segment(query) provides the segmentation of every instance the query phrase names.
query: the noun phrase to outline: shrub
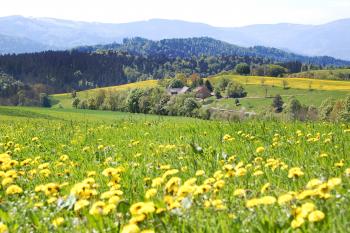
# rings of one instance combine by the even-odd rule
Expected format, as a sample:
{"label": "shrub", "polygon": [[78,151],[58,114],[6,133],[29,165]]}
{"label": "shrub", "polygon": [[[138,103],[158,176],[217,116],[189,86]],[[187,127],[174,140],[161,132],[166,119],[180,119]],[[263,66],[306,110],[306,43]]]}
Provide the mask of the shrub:
{"label": "shrub", "polygon": [[334,105],[335,102],[334,99],[330,98],[328,98],[322,102],[320,107],[319,116],[321,120],[329,120],[331,112],[332,112]]}
{"label": "shrub", "polygon": [[242,86],[236,83],[232,82],[230,82],[226,88],[226,93],[227,97],[234,98],[241,98],[246,96],[247,94],[247,93]]}
{"label": "shrub", "polygon": [[76,98],[73,99],[72,103],[72,107],[77,108],[78,108],[79,102],[80,104],[80,99],[76,97]]}
{"label": "shrub", "polygon": [[50,99],[49,98],[47,94],[45,93],[40,93],[39,98],[40,106],[43,107],[51,107]]}
{"label": "shrub", "polygon": [[246,63],[240,63],[235,66],[235,71],[239,74],[243,75],[247,75],[250,74],[250,66]]}
{"label": "shrub", "polygon": [[184,83],[179,79],[175,78],[170,82],[169,87],[170,88],[180,88],[184,87]]}

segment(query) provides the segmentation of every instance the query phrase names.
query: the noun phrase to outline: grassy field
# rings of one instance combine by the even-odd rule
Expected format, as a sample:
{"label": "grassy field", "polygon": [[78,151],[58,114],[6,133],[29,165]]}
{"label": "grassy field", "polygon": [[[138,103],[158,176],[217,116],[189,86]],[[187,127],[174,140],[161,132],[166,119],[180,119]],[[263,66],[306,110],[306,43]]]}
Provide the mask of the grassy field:
{"label": "grassy field", "polygon": [[331,91],[350,91],[350,81],[327,80],[304,78],[280,78],[270,77],[252,76],[230,75],[218,75],[220,76],[215,76],[209,79],[215,83],[216,80],[222,78],[227,78],[238,82],[242,84],[259,85],[263,84],[267,86],[271,86],[284,87],[283,81],[287,82],[287,88],[297,89],[310,90],[308,89]]}
{"label": "grassy field", "polygon": [[324,79],[343,80],[349,80],[350,78],[350,69],[338,69],[334,70],[313,70],[289,75],[292,77],[300,77],[316,79]]}
{"label": "grassy field", "polygon": [[0,107],[0,223],[0,232],[90,232],[310,232],[348,232],[350,221],[350,174],[348,152],[350,148],[350,125],[324,123],[291,123],[248,121],[241,123],[218,122],[176,117],[163,117],[148,115],[83,110]]}
{"label": "grassy field", "polygon": [[[247,97],[240,100],[242,106],[236,107],[233,99],[225,99],[215,100],[208,106],[213,107],[227,109],[239,109],[243,107],[246,109],[257,112],[262,111],[271,105],[272,99],[276,94],[280,94],[285,101],[287,101],[289,97],[293,96],[299,100],[302,104],[311,105],[318,107],[326,98],[331,97],[335,99],[343,98],[350,93],[350,81],[319,80],[300,78],[282,78],[248,76],[230,75],[221,75],[219,76],[208,78],[215,84],[219,78],[226,78],[241,83],[248,93]],[[92,95],[98,90],[102,89],[108,91],[129,90],[127,89],[138,88],[154,87],[158,85],[156,80],[145,81],[113,87],[95,89],[79,92],[78,97],[83,98],[87,98]],[[64,108],[72,108],[71,104],[72,99],[70,94],[58,94],[52,96],[53,107],[56,108],[60,105]],[[288,88],[283,88],[283,80],[287,81]]]}

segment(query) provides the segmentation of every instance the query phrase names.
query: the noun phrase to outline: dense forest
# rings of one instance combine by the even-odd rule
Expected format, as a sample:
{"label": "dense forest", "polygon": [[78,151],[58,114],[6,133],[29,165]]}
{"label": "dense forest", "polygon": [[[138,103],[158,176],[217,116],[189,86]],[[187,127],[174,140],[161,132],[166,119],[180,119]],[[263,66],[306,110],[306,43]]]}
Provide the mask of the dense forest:
{"label": "dense forest", "polygon": [[196,73],[202,78],[217,74],[221,72],[232,71],[245,75],[273,76],[280,77],[288,74],[319,69],[330,66],[335,66],[345,62],[333,58],[321,57],[309,58],[284,52],[280,50],[261,47],[257,47],[246,49],[208,38],[176,39],[157,41],[152,41],[139,38],[126,39],[122,45],[116,44],[103,46],[83,47],[68,51],[49,51],[37,53],[9,54],[0,56],[0,63],[2,99],[2,104],[31,105],[46,102],[46,94],[76,91],[106,86],[117,85],[151,79],[160,79],[172,77],[179,73],[189,76]]}
{"label": "dense forest", "polygon": [[202,78],[211,75],[227,70],[233,70],[238,63],[259,64],[270,63],[272,61],[257,57],[219,56],[214,57],[210,56],[193,57],[185,59],[150,56],[147,57],[128,54],[124,52],[118,52],[110,51],[102,53],[90,53],[74,51],[50,51],[30,54],[8,55],[0,56],[0,69],[5,73],[26,84],[32,85],[40,83],[48,87],[49,93],[68,92],[75,90],[82,90],[97,87],[123,84],[142,80],[153,79],[160,79],[166,77],[174,77],[176,73],[183,73],[187,75],[198,73]]}
{"label": "dense forest", "polygon": [[91,46],[87,46],[76,48],[77,51],[94,52],[104,50],[124,51],[136,55],[149,56],[153,57],[156,56],[172,58],[190,58],[194,56],[198,57],[203,55],[206,56],[218,56],[222,55],[229,56],[240,56],[259,57],[280,62],[297,61],[307,64],[322,66],[350,66],[350,62],[341,60],[326,56],[314,57],[304,56],[283,51],[283,50],[261,46],[256,46],[247,48],[234,45],[218,40],[206,37],[179,39],[166,39],[158,41],[154,41],[137,37],[136,38],[124,39],[122,44],[113,43],[113,44]]}

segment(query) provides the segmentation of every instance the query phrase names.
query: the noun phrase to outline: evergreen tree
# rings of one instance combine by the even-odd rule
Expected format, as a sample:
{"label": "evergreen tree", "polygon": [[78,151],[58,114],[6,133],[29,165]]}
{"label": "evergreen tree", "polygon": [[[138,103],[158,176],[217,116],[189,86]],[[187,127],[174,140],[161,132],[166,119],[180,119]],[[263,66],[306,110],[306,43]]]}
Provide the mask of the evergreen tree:
{"label": "evergreen tree", "polygon": [[51,107],[51,105],[48,95],[45,93],[40,93],[39,98],[40,106],[45,107]]}
{"label": "evergreen tree", "polygon": [[211,93],[213,91],[213,87],[211,83],[207,78],[204,84]]}
{"label": "evergreen tree", "polygon": [[273,109],[274,107],[275,112],[279,113],[282,112],[283,108],[283,105],[284,103],[281,96],[278,94],[274,97],[272,105]]}

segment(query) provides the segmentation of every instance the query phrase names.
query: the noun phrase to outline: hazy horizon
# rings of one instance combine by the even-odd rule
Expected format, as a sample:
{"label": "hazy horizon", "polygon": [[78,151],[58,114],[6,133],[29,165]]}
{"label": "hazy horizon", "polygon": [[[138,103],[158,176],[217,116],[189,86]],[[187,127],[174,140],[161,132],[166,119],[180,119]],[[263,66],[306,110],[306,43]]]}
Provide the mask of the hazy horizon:
{"label": "hazy horizon", "polygon": [[267,25],[286,24],[307,25],[317,26],[338,21],[350,19],[350,16],[346,18],[341,18],[323,22],[321,23],[301,23],[287,22],[281,21],[283,22],[267,23],[256,23],[244,25],[232,26],[217,26],[209,23],[197,21],[193,21],[181,19],[175,19],[177,18],[172,19],[164,18],[153,18],[142,20],[135,20],[124,22],[111,22],[91,21],[83,20],[69,19],[45,16],[32,16],[28,15],[12,14],[13,15],[8,15],[0,16],[0,18],[13,17],[22,17],[32,19],[45,19],[58,20],[75,22],[88,23],[109,24],[126,24],[131,23],[144,22],[156,20],[178,21],[182,22],[180,21],[191,23],[205,24],[214,27],[223,28],[252,26],[253,25]]}
{"label": "hazy horizon", "polygon": [[307,1],[297,0],[248,0],[244,1],[218,0],[214,2],[203,2],[183,0],[174,1],[148,0],[150,1],[132,0],[126,2],[122,1],[104,0],[97,1],[91,0],[81,0],[73,1],[65,0],[57,1],[34,0],[30,1],[13,0],[4,2],[0,9],[0,17],[19,15],[26,17],[41,18],[51,18],[76,21],[106,23],[124,23],[160,19],[177,20],[202,23],[218,27],[234,27],[245,26],[255,24],[274,24],[285,23],[318,25],[346,18],[350,18],[350,1],[346,0],[311,0]]}

